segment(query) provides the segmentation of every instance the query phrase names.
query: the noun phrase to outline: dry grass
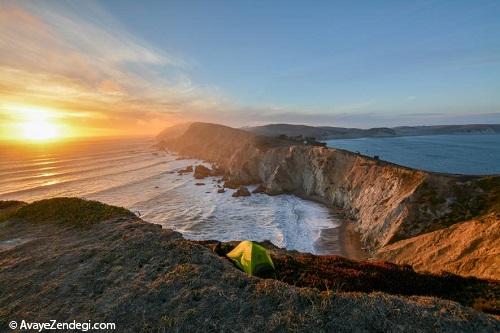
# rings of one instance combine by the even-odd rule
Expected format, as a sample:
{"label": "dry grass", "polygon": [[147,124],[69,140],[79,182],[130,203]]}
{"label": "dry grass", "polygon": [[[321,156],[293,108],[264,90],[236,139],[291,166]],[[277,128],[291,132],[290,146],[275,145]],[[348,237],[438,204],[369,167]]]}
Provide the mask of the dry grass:
{"label": "dry grass", "polygon": [[[50,202],[32,204],[30,209],[1,224],[0,243],[15,244],[0,253],[0,331],[8,331],[7,326],[10,320],[44,322],[53,319],[60,321],[113,322],[117,324],[117,332],[377,332],[417,331],[462,332],[494,332],[500,330],[500,322],[494,318],[455,303],[434,298],[402,297],[379,293],[348,293],[322,292],[314,288],[298,288],[274,279],[262,279],[250,277],[233,267],[231,263],[192,241],[183,240],[179,234],[142,221],[129,213],[122,215],[124,210],[92,202],[61,199]],[[76,219],[83,228],[73,228],[75,219],[57,215],[71,213],[79,209],[91,214],[91,220]],[[98,216],[107,219],[112,216],[109,220],[95,221]],[[48,212],[49,208],[56,208],[58,212]]]}
{"label": "dry grass", "polygon": [[15,214],[22,206],[26,205],[26,203],[19,201],[0,201],[0,222],[6,220]]}
{"label": "dry grass", "polygon": [[80,227],[89,226],[100,221],[104,221],[114,217],[131,215],[131,212],[123,208],[107,205],[96,201],[84,200],[76,198],[57,198],[38,201],[22,206],[10,218],[20,219],[30,223],[52,223],[66,225],[76,226]]}
{"label": "dry grass", "polygon": [[[346,292],[382,292],[396,295],[417,296],[432,296],[455,301],[467,306],[473,307],[480,311],[496,314],[500,314],[500,282],[491,280],[485,280],[469,277],[463,277],[449,273],[432,274],[415,272],[410,265],[398,265],[382,261],[359,261],[351,260],[338,256],[320,256],[279,249],[267,242],[262,244],[270,251],[276,270],[275,278],[290,285],[301,287],[315,288],[321,291]],[[220,254],[231,251],[238,242],[222,243]],[[214,243],[210,241],[200,242],[213,249]]]}

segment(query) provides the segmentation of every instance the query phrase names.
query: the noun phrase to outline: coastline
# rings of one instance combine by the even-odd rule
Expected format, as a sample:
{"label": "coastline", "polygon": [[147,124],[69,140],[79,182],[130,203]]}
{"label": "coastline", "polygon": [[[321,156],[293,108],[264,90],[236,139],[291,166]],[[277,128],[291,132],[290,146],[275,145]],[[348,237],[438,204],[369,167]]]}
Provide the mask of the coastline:
{"label": "coastline", "polygon": [[346,257],[350,259],[357,260],[363,260],[370,259],[371,255],[367,251],[363,249],[361,239],[360,233],[355,230],[355,224],[348,220],[344,220],[339,228],[339,242],[343,252]]}
{"label": "coastline", "polygon": [[[355,220],[349,217],[346,212],[337,208],[328,206],[321,198],[303,193],[286,193],[301,199],[316,203],[329,210],[331,218],[333,223],[337,222],[340,225],[329,228],[322,229],[318,238],[314,241],[313,245],[316,250],[316,255],[339,255],[352,260],[366,260],[372,257],[368,251],[364,250],[361,235],[356,229]],[[213,169],[214,166],[211,162],[203,161],[210,164]]]}
{"label": "coastline", "polygon": [[331,211],[332,216],[339,225],[334,227],[321,230],[319,238],[315,241],[314,246],[317,252],[317,255],[339,255],[346,258],[354,260],[366,260],[371,258],[371,256],[367,251],[363,249],[360,233],[356,231],[354,221],[353,221],[340,212],[327,206],[323,203],[309,198],[308,200],[319,203]]}

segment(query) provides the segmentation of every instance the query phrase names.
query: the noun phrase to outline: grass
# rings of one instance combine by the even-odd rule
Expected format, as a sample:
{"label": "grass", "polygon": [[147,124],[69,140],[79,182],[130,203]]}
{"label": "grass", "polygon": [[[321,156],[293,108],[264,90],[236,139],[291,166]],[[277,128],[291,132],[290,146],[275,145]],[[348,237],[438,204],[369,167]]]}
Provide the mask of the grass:
{"label": "grass", "polygon": [[[493,212],[500,214],[500,176],[486,176],[481,178],[463,183],[453,185],[450,189],[450,193],[440,193],[432,185],[425,183],[421,186],[418,202],[423,209],[418,212],[419,216],[418,220],[424,221],[429,220],[433,222],[424,229],[422,233],[429,232],[448,227],[456,223],[472,219],[488,213]],[[449,211],[439,216],[438,212],[444,210],[446,203],[446,196],[454,199],[448,206]],[[392,242],[406,238],[402,236],[400,237],[395,237]]]}
{"label": "grass", "polygon": [[[381,261],[356,261],[337,256],[319,256],[291,251],[279,250],[266,243],[259,243],[269,250],[276,269],[274,278],[290,285],[301,287],[315,288],[325,292],[381,292],[398,295],[432,296],[452,300],[481,311],[498,315],[500,311],[500,282],[462,277],[449,273],[435,274],[415,272],[411,266],[394,264]],[[199,241],[222,256],[233,248],[238,242],[221,243],[220,248],[213,248],[214,241]]]}
{"label": "grass", "polygon": [[121,216],[126,216],[133,213],[123,208],[108,205],[95,201],[86,200],[77,198],[63,198],[65,197],[37,201],[21,207],[10,217],[23,220],[30,223],[50,223],[64,225],[81,227],[90,226],[98,222]]}
{"label": "grass", "polygon": [[26,203],[19,201],[0,201],[0,222],[1,222],[6,220],[15,214],[22,206],[26,205]]}
{"label": "grass", "polygon": [[489,210],[496,213],[500,214],[500,176],[491,176],[489,177],[485,177],[479,180],[478,184],[481,189],[486,192],[490,194],[488,202],[489,202]]}
{"label": "grass", "polygon": [[500,213],[500,176],[487,176],[469,184],[460,186],[456,185],[453,188],[456,200],[450,206],[451,212],[439,220],[440,224],[446,227],[458,222],[464,221],[473,218],[478,217],[491,212]]}
{"label": "grass", "polygon": [[452,300],[488,313],[499,314],[500,310],[498,306],[500,286],[497,282],[461,277],[450,273],[434,274],[420,273],[416,272],[409,266],[403,266],[381,261],[355,261],[336,256],[316,256],[308,254],[296,254],[292,255],[281,255],[273,257],[276,269],[276,276],[278,280],[301,287],[312,287],[324,291],[328,290],[350,292],[374,292],[378,291],[398,295],[407,295],[432,296]]}

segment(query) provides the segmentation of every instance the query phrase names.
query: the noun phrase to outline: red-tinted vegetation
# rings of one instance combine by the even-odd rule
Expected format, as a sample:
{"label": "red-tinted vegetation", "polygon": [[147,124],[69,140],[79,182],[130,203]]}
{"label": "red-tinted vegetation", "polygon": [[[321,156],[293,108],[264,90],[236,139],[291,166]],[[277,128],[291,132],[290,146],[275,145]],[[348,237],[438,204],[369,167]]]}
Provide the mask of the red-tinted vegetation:
{"label": "red-tinted vegetation", "polygon": [[[433,274],[419,273],[414,271],[412,267],[407,265],[398,265],[381,261],[359,261],[351,260],[338,256],[320,256],[279,249],[268,243],[261,243],[269,250],[276,269],[275,278],[281,281],[294,286],[315,288],[323,291],[346,292],[374,292],[378,291],[391,294],[404,295],[432,296],[455,301],[488,313],[500,314],[500,282],[496,281],[462,277],[451,273]],[[221,255],[232,249],[238,242],[223,243]],[[207,245],[212,246],[214,242],[201,242]]]}

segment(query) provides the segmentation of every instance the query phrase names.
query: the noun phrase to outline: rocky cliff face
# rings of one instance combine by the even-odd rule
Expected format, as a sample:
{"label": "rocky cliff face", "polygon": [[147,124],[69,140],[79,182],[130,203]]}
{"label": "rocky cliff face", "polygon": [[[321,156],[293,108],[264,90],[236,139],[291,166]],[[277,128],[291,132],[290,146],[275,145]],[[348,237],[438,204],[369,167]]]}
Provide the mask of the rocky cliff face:
{"label": "rocky cliff face", "polygon": [[243,183],[264,183],[269,194],[291,193],[312,198],[331,206],[340,208],[357,220],[357,228],[365,245],[374,250],[393,242],[444,227],[482,213],[487,208],[490,193],[481,186],[488,178],[466,177],[453,175],[435,174],[404,167],[337,149],[296,144],[276,139],[260,137],[247,132],[219,125],[202,123],[194,123],[179,137],[162,142],[165,147],[182,155],[205,160],[213,163],[220,167],[230,179]]}

